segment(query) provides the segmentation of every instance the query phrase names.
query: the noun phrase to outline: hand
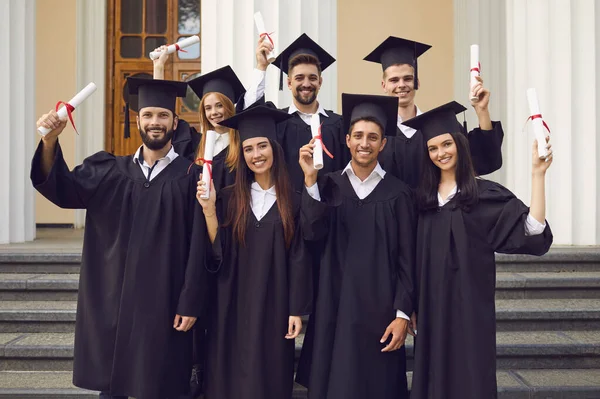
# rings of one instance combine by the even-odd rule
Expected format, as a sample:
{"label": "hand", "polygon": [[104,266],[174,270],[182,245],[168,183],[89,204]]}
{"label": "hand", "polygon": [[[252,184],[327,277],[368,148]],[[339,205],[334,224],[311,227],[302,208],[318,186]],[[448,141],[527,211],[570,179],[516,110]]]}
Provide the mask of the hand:
{"label": "hand", "polygon": [[477,100],[473,101],[472,99],[471,104],[477,113],[484,111],[488,111],[488,108],[490,96],[490,91],[483,86],[483,79],[479,76],[474,78],[479,82],[474,85],[471,91],[471,97],[477,97]]}
{"label": "hand", "polygon": [[209,198],[205,199],[200,197],[206,193],[206,185],[202,178],[202,174],[200,174],[199,180],[197,183],[197,190],[196,197],[199,203],[202,207],[204,212],[214,213],[215,209],[216,209],[215,205],[216,201],[216,193],[213,180],[211,179],[210,183],[210,187]]}
{"label": "hand", "polygon": [[315,144],[314,145],[315,140],[313,137],[309,143],[300,148],[299,153],[299,163],[304,173],[305,177],[305,186],[310,187],[316,183],[318,171],[314,167],[313,155]]}
{"label": "hand", "polygon": [[286,339],[295,339],[300,333],[302,329],[302,322],[301,317],[297,316],[289,316],[288,327],[288,332],[285,336]]}
{"label": "hand", "polygon": [[544,175],[550,166],[553,160],[552,146],[549,142],[549,137],[546,137],[546,147],[548,154],[545,159],[540,159],[539,157],[537,140],[535,138],[532,147],[532,173]]}
{"label": "hand", "polygon": [[413,312],[411,316],[411,319],[409,324],[408,333],[409,334],[414,337],[418,336],[417,335],[417,316],[415,312]]}
{"label": "hand", "polygon": [[257,43],[256,53],[257,69],[264,71],[268,68],[269,63],[267,59],[267,55],[273,50],[273,46],[270,41],[266,36],[262,36],[264,37],[259,37],[258,44]]}
{"label": "hand", "polygon": [[196,322],[197,318],[195,317],[182,316],[177,314],[175,317],[174,322],[173,328],[174,328],[178,331],[186,332],[190,330]]}
{"label": "hand", "polygon": [[381,352],[391,352],[397,350],[403,346],[406,338],[408,327],[409,321],[402,318],[398,317],[390,323],[380,341],[380,343],[385,343],[391,334],[392,335],[392,339],[389,344],[382,349]]}
{"label": "hand", "polygon": [[153,64],[155,68],[158,67],[164,69],[164,67],[170,55],[168,54],[167,53],[167,45],[163,45],[153,50],[156,52],[160,51],[161,53],[158,59],[153,60]]}
{"label": "hand", "polygon": [[54,143],[62,132],[66,126],[68,120],[60,120],[56,111],[50,109],[49,113],[45,114],[40,117],[36,123],[36,128],[43,127],[52,130],[44,136],[41,137],[44,142],[50,142]]}

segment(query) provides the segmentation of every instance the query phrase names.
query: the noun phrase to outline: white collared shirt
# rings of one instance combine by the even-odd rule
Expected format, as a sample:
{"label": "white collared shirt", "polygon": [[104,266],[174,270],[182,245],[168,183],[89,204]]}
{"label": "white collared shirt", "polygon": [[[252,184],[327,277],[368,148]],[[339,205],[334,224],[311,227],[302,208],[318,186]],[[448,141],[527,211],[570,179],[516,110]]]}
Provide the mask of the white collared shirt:
{"label": "white collared shirt", "polygon": [[221,134],[219,133],[216,134],[216,138],[214,146],[213,155],[213,157],[217,155],[229,146],[230,143],[230,139],[229,132],[226,132]]}
{"label": "white collared shirt", "polygon": [[[398,115],[397,124],[397,126],[402,132],[409,139],[418,131],[410,127],[406,126],[402,124],[403,121],[400,115]],[[423,113],[415,104],[416,112],[416,116],[420,115]]]}
{"label": "white collared shirt", "polygon": [[[364,199],[372,192],[385,176],[386,173],[378,162],[376,166],[369,176],[364,181],[357,177],[352,168],[352,164],[351,162],[343,169],[342,174],[347,174],[349,180],[356,194],[360,199]],[[316,183],[312,186],[306,188],[309,195],[315,200],[320,201],[321,199],[318,187]],[[407,320],[411,320],[405,313],[400,310],[396,310],[396,316]]]}
{"label": "white collared shirt", "polygon": [[[292,114],[297,113],[304,122],[308,125],[310,125],[313,114],[304,113],[298,110],[298,109],[293,102],[289,107],[288,114]],[[318,104],[318,106],[317,113],[326,117],[330,117],[328,115],[321,104]]]}
{"label": "white collared shirt", "polygon": [[251,184],[251,208],[257,220],[261,220],[270,209],[274,205],[276,201],[276,194],[275,185],[266,190],[262,189],[256,181]]}
{"label": "white collared shirt", "polygon": [[133,157],[133,162],[139,164],[143,173],[147,180],[151,181],[163,170],[172,162],[179,156],[175,151],[172,145],[170,149],[166,156],[157,160],[153,166],[148,165],[142,156],[141,161],[140,158],[143,146],[140,146],[136,152]]}
{"label": "white collared shirt", "polygon": [[[533,236],[542,234],[546,226],[545,220],[543,224],[538,221],[529,213],[525,221],[525,236]],[[455,185],[445,200],[438,191],[438,203],[441,208],[454,198],[459,191]]]}

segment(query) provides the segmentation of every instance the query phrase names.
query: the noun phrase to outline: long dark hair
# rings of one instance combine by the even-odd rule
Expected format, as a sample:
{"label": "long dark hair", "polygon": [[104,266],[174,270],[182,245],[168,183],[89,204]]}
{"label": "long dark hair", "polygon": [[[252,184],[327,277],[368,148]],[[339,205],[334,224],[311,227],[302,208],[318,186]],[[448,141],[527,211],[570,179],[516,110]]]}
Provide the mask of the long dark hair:
{"label": "long dark hair", "polygon": [[[248,166],[242,152],[242,146],[240,142],[239,147],[240,154],[238,160],[236,177],[232,192],[232,196],[228,206],[227,215],[225,226],[233,226],[233,236],[236,241],[245,247],[245,236],[248,217],[251,211],[251,185],[254,180],[254,174]],[[292,206],[292,190],[285,162],[282,148],[278,143],[269,139],[270,144],[273,152],[273,164],[271,170],[271,176],[275,186],[278,207],[284,231],[284,236],[287,249],[291,244],[294,232],[294,220]]]}
{"label": "long dark hair", "polygon": [[[470,153],[468,140],[463,133],[450,133],[454,141],[457,148],[456,180],[458,192],[454,200],[457,201],[459,207],[467,211],[478,201],[478,192],[476,178]],[[421,171],[421,176],[419,185],[417,189],[417,201],[419,209],[422,211],[438,208],[439,204],[438,199],[438,191],[441,175],[441,170],[433,163],[429,157],[427,144],[425,144],[423,149],[424,153]]]}

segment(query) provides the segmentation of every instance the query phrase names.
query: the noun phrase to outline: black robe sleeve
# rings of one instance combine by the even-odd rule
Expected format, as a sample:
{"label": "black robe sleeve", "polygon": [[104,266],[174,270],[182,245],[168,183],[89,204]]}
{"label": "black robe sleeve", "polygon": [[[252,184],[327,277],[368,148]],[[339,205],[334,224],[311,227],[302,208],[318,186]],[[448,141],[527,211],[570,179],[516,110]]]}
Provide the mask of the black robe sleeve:
{"label": "black robe sleeve", "polygon": [[294,237],[290,247],[288,267],[289,267],[289,315],[294,316],[304,316],[310,314],[313,306],[312,265],[312,259],[303,237],[302,228],[299,222],[300,217],[296,217]]}
{"label": "black robe sleeve", "polygon": [[478,127],[469,132],[468,137],[474,168],[477,175],[487,175],[500,169],[502,165],[502,145],[504,134],[501,123],[501,121],[492,122],[492,130],[483,130]]}
{"label": "black robe sleeve", "polygon": [[40,141],[32,162],[30,177],[35,188],[45,197],[56,205],[62,208],[79,209],[85,209],[105,177],[115,165],[115,157],[107,152],[101,151],[85,159],[83,163],[70,171],[64,159],[60,145],[57,141],[54,162],[48,176],[43,176],[41,161],[44,142]]}
{"label": "black robe sleeve", "polygon": [[231,190],[230,188],[225,188],[217,193],[216,208],[216,214],[218,222],[217,234],[211,248],[210,258],[206,265],[207,270],[212,273],[217,273],[222,267],[224,260],[224,251],[228,248],[230,248],[231,234],[231,228],[223,225],[224,224]]}
{"label": "black robe sleeve", "polygon": [[328,174],[318,178],[318,184],[321,201],[318,201],[312,198],[305,187],[302,191],[301,212],[300,222],[304,239],[308,241],[319,241],[325,238],[329,229],[329,216],[333,208],[341,204],[341,194],[338,186]]}
{"label": "black robe sleeve", "polygon": [[410,317],[415,307],[416,301],[416,237],[417,214],[414,200],[411,193],[407,190],[407,193],[398,199],[396,205],[396,212],[399,229],[399,233],[397,246],[398,250],[398,272],[394,302],[394,310],[400,310]]}
{"label": "black robe sleeve", "polygon": [[507,189],[499,184],[492,182],[486,181],[486,189],[480,193],[480,202],[485,205],[486,212],[494,213],[495,222],[491,227],[487,236],[488,243],[493,247],[495,252],[506,253],[511,253],[528,254],[541,256],[547,252],[552,244],[553,238],[549,224],[546,221],[546,228],[542,234],[531,236],[525,235],[525,222],[529,213],[529,208],[511,192]]}

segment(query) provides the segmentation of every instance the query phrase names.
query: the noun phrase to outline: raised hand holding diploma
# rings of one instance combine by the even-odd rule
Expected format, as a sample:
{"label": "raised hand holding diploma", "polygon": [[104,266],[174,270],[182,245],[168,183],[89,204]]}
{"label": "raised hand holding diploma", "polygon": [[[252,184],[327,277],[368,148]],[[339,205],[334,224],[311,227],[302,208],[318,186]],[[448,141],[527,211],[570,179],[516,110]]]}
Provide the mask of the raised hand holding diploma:
{"label": "raised hand holding diploma", "polygon": [[[265,28],[264,21],[261,12],[256,12],[254,15],[255,24],[260,37],[264,40],[268,40],[274,48],[274,43],[270,35]],[[272,51],[265,55],[268,63],[272,63],[276,58],[275,54],[273,49]]]}
{"label": "raised hand holding diploma", "polygon": [[[171,54],[177,51],[184,51],[183,49],[192,45],[200,42],[199,36],[195,35],[186,38],[174,44],[168,45],[166,49],[167,54]],[[150,59],[154,60],[160,57],[162,51],[157,52],[156,50],[149,53]]]}
{"label": "raised hand holding diploma", "polygon": [[[77,133],[71,114],[82,102],[95,92],[97,88],[94,82],[90,83],[70,100],[66,103],[59,101],[56,105],[56,109],[58,118],[62,121],[70,120],[72,125]],[[52,129],[48,128],[43,125],[39,125],[37,131],[43,136],[49,133]],[[59,109],[60,105],[63,105],[62,108]]]}
{"label": "raised hand holding diploma", "polygon": [[480,76],[481,72],[480,70],[481,68],[479,60],[479,46],[475,44],[471,45],[470,52],[470,98],[471,102],[475,102],[479,100],[478,96],[474,94],[474,88],[479,81],[475,78]]}
{"label": "raised hand holding diploma", "polygon": [[304,174],[305,178],[305,183],[306,187],[311,187],[316,183],[318,171],[315,169],[313,161],[313,156],[316,138],[312,138],[309,143],[300,148],[299,153],[299,163]]}
{"label": "raised hand holding diploma", "polygon": [[216,138],[217,133],[211,129],[206,132],[206,138],[204,156],[202,160],[203,162],[202,179],[205,183],[206,191],[201,198],[204,199],[208,199],[210,195],[210,183],[212,180],[212,164],[214,149]]}
{"label": "raised hand holding diploma", "polygon": [[311,118],[311,133],[313,138],[315,139],[314,144],[315,144],[313,152],[313,164],[315,169],[319,170],[323,168],[323,150],[321,134],[320,130],[320,123],[319,113],[314,113]]}
{"label": "raised hand holding diploma", "polygon": [[531,120],[533,125],[534,135],[537,142],[537,151],[540,159],[547,159],[548,155],[547,147],[547,143],[549,140],[549,129],[541,114],[536,89],[530,87],[527,91],[527,97],[530,111],[530,115],[527,121]]}

